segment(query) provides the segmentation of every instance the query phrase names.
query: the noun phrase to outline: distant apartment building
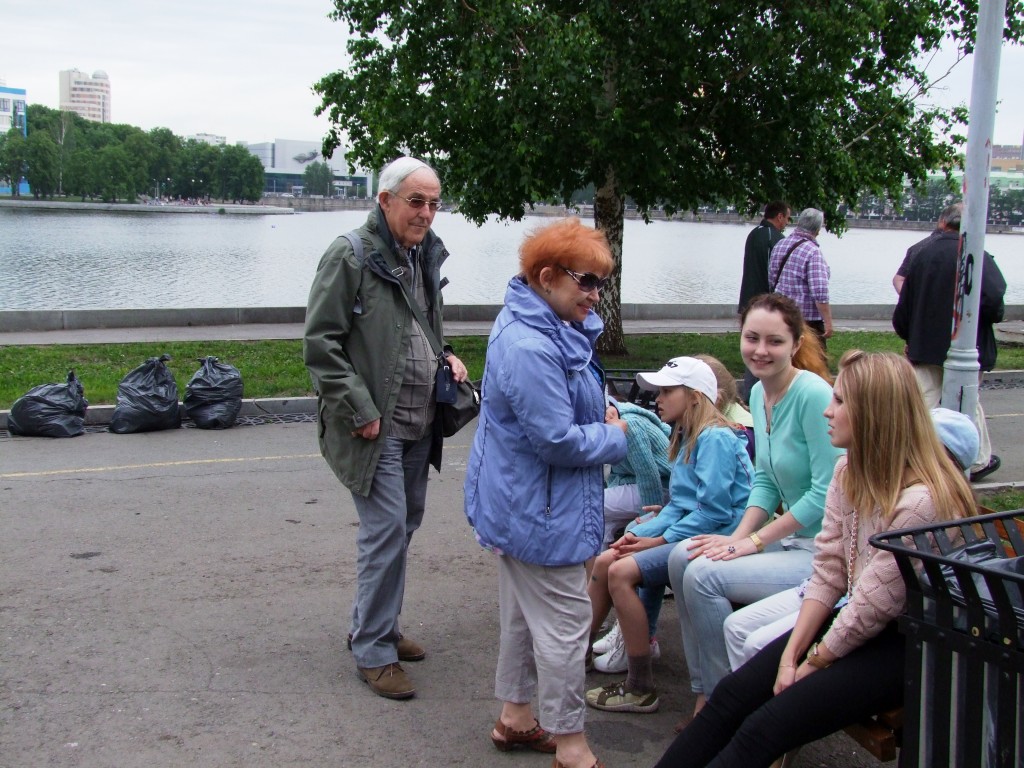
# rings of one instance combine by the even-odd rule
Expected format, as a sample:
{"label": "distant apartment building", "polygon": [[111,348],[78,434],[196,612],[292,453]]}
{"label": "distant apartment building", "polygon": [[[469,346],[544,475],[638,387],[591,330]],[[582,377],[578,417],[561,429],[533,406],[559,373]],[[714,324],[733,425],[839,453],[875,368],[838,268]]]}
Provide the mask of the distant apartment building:
{"label": "distant apartment building", "polygon": [[76,69],[70,69],[59,72],[59,109],[66,111],[73,111],[89,121],[111,123],[111,85],[107,73],[101,70],[95,71],[91,76]]}
{"label": "distant apartment building", "polygon": [[363,198],[372,195],[373,174],[358,168],[355,174],[349,175],[347,163],[340,152],[328,160],[321,156],[321,143],[313,141],[277,139],[272,142],[265,142],[245,145],[248,151],[260,160],[265,170],[265,193],[273,195],[301,193],[303,172],[313,162],[324,162],[331,168],[336,195]]}
{"label": "distant apartment building", "polygon": [[0,78],[0,133],[6,134],[11,128],[16,127],[20,129],[23,135],[27,135],[26,114],[26,105],[27,101],[26,90],[6,86],[6,82]]}
{"label": "distant apartment building", "polygon": [[[27,135],[27,115],[26,111],[27,97],[26,90],[7,86],[5,80],[0,79],[0,134],[6,134],[13,129],[18,129],[23,135]],[[30,190],[28,185],[23,179],[18,181],[18,190],[20,194],[28,194]],[[4,180],[0,185],[0,195],[11,195],[12,189]]]}
{"label": "distant apartment building", "polygon": [[993,145],[992,149],[991,170],[997,172],[1024,171],[1024,142],[1020,145]]}
{"label": "distant apartment building", "polygon": [[215,146],[222,146],[226,144],[226,137],[207,133],[199,133],[186,137],[186,139],[204,143]]}

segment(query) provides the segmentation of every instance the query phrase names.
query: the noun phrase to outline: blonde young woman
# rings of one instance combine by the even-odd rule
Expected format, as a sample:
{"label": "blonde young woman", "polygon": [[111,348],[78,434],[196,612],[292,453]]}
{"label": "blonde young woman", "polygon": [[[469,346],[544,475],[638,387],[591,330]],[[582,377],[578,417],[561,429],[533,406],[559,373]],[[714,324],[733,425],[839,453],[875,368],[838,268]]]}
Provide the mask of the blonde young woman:
{"label": "blonde young woman", "polygon": [[591,632],[592,641],[614,603],[626,652],[627,678],[621,682],[587,691],[587,705],[606,711],[647,713],[657,711],[659,704],[651,667],[651,621],[636,588],[661,592],[668,583],[667,563],[676,543],[700,533],[729,533],[735,528],[745,509],[754,471],[746,449],[746,441],[715,407],[718,391],[715,375],[706,363],[691,357],[672,358],[659,372],[638,373],[636,379],[641,388],[659,391],[656,400],[662,420],[674,425],[668,454],[672,464],[668,504],[643,508],[658,514],[632,527],[595,560],[588,590],[593,609]]}
{"label": "blonde young woman", "polygon": [[[901,706],[903,697],[904,641],[894,621],[904,608],[907,593],[893,555],[870,547],[869,537],[885,530],[913,527],[973,515],[976,505],[966,479],[939,441],[910,364],[892,353],[868,354],[854,350],[843,356],[832,400],[824,414],[832,442],[848,451],[837,463],[828,492],[825,521],[816,542],[813,573],[793,631],[772,642],[745,665],[723,679],[705,706],[675,740],[655,768],[764,768],[785,753],[875,713]],[[848,599],[841,609],[833,608],[844,593]]]}
{"label": "blonde young woman", "polygon": [[721,361],[711,355],[697,354],[695,358],[704,362],[710,367],[715,377],[717,386],[717,396],[715,404],[718,409],[728,421],[746,428],[753,428],[753,419],[748,409],[746,409],[740,401],[737,381]]}

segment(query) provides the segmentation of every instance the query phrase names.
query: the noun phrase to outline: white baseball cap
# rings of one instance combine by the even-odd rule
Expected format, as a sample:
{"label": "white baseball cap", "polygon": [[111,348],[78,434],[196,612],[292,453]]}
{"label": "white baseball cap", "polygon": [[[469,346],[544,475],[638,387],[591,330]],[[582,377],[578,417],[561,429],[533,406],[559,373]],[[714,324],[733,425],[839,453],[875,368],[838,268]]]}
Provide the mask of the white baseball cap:
{"label": "white baseball cap", "polygon": [[704,362],[695,358],[683,356],[671,359],[661,370],[655,373],[642,372],[636,375],[636,381],[641,388],[650,391],[662,388],[683,385],[703,394],[714,404],[717,400],[718,392],[717,380],[711,368]]}

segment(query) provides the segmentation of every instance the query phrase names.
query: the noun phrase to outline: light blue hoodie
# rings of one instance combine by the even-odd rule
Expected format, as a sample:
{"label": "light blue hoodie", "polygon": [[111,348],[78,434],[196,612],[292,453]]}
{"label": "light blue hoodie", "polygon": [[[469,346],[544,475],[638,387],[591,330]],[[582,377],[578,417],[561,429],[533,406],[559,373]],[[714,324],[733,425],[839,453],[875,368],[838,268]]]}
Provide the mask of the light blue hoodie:
{"label": "light blue hoodie", "polygon": [[582,323],[565,324],[520,276],[509,281],[504,307],[490,332],[482,388],[482,406],[465,480],[465,511],[481,545],[527,563],[551,566],[579,564],[599,553],[603,537],[603,464],[621,461],[626,455],[626,437],[618,427],[604,424],[605,404],[602,376],[592,350],[604,324],[592,311]]}

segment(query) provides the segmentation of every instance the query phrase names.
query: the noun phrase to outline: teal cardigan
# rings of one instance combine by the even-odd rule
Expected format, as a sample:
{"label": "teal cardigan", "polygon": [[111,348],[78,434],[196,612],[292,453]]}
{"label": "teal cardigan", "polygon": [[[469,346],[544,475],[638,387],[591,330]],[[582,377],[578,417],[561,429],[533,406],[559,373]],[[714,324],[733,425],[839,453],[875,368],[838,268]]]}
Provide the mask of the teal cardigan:
{"label": "teal cardigan", "polygon": [[832,390],[830,385],[815,373],[800,370],[783,398],[773,407],[771,434],[767,432],[763,388],[759,381],[750,392],[750,408],[754,423],[756,457],[754,482],[747,505],[764,508],[771,515],[781,503],[803,527],[796,535],[812,539],[821,530],[826,494],[837,459],[846,452],[832,445],[827,430],[827,422],[823,414],[831,400]]}

